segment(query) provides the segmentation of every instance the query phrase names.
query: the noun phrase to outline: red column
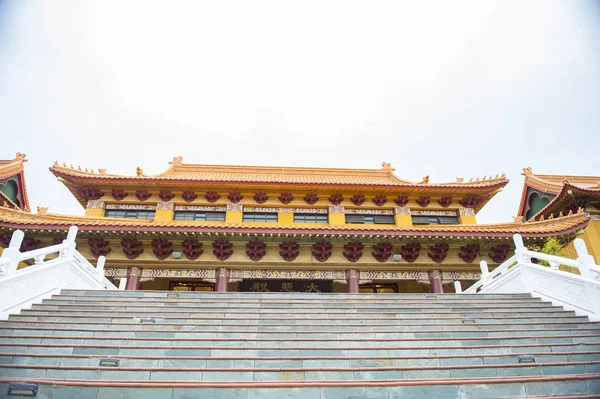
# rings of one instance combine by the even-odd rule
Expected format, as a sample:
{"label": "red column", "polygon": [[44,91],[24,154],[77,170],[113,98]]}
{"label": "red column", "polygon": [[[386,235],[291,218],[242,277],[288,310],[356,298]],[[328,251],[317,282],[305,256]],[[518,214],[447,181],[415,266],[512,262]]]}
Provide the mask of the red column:
{"label": "red column", "polygon": [[359,293],[359,272],[356,270],[350,270],[346,271],[346,276],[348,291],[348,293]]}
{"label": "red column", "polygon": [[227,292],[228,290],[228,285],[230,273],[229,269],[225,268],[220,268],[216,270],[216,292]]}
{"label": "red column", "polygon": [[432,270],[428,272],[428,276],[431,283],[432,293],[444,293],[443,289],[443,285],[442,274],[439,270]]}
{"label": "red column", "polygon": [[125,290],[139,290],[140,288],[140,280],[142,273],[142,269],[138,267],[129,267],[127,270],[127,275],[126,273],[127,280],[125,288]]}

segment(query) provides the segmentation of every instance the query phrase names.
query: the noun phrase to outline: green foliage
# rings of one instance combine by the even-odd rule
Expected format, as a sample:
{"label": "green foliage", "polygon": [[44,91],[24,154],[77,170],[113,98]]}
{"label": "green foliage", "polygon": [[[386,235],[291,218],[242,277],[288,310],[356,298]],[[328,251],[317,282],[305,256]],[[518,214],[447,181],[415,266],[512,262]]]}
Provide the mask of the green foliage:
{"label": "green foliage", "polygon": [[[551,237],[545,241],[543,245],[539,245],[535,244],[529,246],[529,249],[536,252],[540,252],[545,254],[557,256],[562,257],[567,257],[564,249],[566,245],[557,238],[555,237]],[[579,274],[572,268],[565,265],[559,265],[559,269],[564,271],[573,272]],[[540,265],[549,267],[551,265],[546,261],[538,258],[537,263]]]}

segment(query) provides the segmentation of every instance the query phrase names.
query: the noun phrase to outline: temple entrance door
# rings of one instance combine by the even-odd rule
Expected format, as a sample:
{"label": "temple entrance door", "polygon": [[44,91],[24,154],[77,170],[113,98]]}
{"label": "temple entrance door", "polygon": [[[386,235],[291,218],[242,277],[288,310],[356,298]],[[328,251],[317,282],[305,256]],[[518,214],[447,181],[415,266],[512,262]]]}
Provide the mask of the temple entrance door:
{"label": "temple entrance door", "polygon": [[245,279],[239,283],[239,292],[288,292],[325,293],[333,293],[333,280],[285,280],[255,279]]}
{"label": "temple entrance door", "polygon": [[367,294],[370,293],[398,293],[398,287],[396,283],[372,283],[370,284],[364,284],[360,285],[359,292]]}

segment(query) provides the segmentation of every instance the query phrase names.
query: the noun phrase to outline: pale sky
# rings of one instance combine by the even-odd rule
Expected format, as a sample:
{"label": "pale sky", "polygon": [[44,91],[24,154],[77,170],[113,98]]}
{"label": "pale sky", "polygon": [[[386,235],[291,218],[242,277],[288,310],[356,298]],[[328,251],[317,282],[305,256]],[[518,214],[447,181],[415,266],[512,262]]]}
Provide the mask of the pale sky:
{"label": "pale sky", "polygon": [[17,151],[27,153],[26,175],[31,206],[49,206],[52,213],[83,214],[83,209],[47,169],[56,160],[90,168],[106,168],[108,172],[134,175],[137,165],[149,174],[162,172],[174,156],[183,156],[186,163],[369,168],[380,168],[383,161],[392,162],[399,177],[417,181],[427,174],[434,183],[506,172],[512,182],[477,215],[480,222],[509,222],[517,210],[522,183],[521,168],[531,165],[537,173],[600,175],[600,1],[337,1],[140,1],[0,0],[0,159],[12,159]]}

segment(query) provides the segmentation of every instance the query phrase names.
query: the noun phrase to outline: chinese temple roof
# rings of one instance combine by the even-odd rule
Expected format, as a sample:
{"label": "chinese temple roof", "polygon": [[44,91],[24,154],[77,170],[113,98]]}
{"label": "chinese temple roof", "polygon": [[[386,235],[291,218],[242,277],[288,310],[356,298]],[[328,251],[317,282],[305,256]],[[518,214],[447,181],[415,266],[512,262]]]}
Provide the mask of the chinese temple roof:
{"label": "chinese temple roof", "polygon": [[233,184],[237,185],[286,186],[301,186],[358,187],[395,188],[401,189],[412,188],[420,190],[441,189],[492,189],[504,186],[509,182],[505,175],[479,179],[467,182],[459,177],[455,182],[441,183],[429,183],[428,175],[420,182],[412,182],[398,178],[393,172],[394,168],[388,163],[384,163],[381,169],[306,168],[302,167],[244,166],[183,164],[180,156],[169,162],[171,166],[164,172],[156,175],[145,175],[139,167],[136,176],[127,176],[107,173],[103,168],[97,172],[70,167],[56,163],[50,169],[56,176],[73,183],[81,184],[110,183],[121,185],[129,184],[158,185],[170,184],[183,185],[197,184],[216,185],[224,185]]}
{"label": "chinese temple roof", "polygon": [[240,235],[255,235],[290,234],[302,236],[313,236],[326,235],[356,237],[360,236],[405,238],[410,237],[437,237],[510,238],[517,232],[525,238],[546,237],[571,234],[587,226],[589,219],[584,213],[571,214],[563,217],[523,224],[517,222],[509,223],[469,225],[421,225],[404,227],[375,225],[324,226],[296,225],[285,226],[268,223],[238,223],[183,221],[175,221],[163,222],[147,220],[97,217],[83,217],[52,214],[35,214],[7,208],[0,208],[0,228],[16,228],[41,231],[67,231],[70,226],[75,225],[82,231],[95,232],[113,232],[117,233],[128,232],[140,234],[178,234],[225,235],[233,236]]}
{"label": "chinese temple roof", "polygon": [[30,210],[27,194],[24,173],[24,163],[27,162],[25,154],[17,153],[14,159],[10,160],[0,160],[0,205],[5,203],[11,207],[27,211]]}
{"label": "chinese temple roof", "polygon": [[518,214],[525,215],[527,205],[528,197],[532,189],[542,193],[548,194],[548,203],[540,210],[527,219],[532,220],[561,211],[577,198],[595,199],[600,199],[600,176],[580,176],[552,175],[534,174],[531,167],[523,168],[523,175],[525,176]]}

